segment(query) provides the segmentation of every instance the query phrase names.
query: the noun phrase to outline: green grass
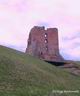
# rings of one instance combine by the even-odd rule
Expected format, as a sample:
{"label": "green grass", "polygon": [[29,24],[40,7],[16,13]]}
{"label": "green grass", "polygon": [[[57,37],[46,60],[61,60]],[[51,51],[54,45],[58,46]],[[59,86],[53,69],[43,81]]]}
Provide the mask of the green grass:
{"label": "green grass", "polygon": [[[59,68],[44,62],[44,61],[38,59],[31,56],[27,55],[26,54],[12,49],[1,46],[0,47],[0,96],[80,96],[80,78],[79,76],[75,76],[67,72],[63,69]],[[72,91],[79,90],[79,93],[63,93],[61,94],[57,93],[53,93],[54,90],[62,90],[60,91],[66,90],[70,90]],[[80,63],[79,61],[78,64]]]}

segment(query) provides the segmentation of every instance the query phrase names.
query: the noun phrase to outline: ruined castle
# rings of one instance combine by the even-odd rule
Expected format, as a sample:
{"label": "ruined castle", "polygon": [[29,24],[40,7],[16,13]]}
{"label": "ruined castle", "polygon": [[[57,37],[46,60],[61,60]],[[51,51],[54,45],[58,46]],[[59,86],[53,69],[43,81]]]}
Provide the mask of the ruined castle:
{"label": "ruined castle", "polygon": [[59,52],[59,48],[58,35],[58,29],[56,28],[47,28],[46,31],[44,26],[40,27],[41,26],[34,26],[31,30],[29,35],[27,49],[26,48],[26,53],[39,58],[43,60],[50,61],[55,61],[59,62],[63,61],[63,59]]}

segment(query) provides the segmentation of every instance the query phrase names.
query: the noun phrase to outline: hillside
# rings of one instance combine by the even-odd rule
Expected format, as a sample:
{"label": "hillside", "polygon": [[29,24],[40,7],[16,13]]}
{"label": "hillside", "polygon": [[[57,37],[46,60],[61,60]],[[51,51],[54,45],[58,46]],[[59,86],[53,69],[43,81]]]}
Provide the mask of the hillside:
{"label": "hillside", "polygon": [[[80,78],[79,76],[74,76],[76,75],[71,74],[63,69],[54,66],[43,61],[28,55],[27,55],[24,53],[8,48],[1,46],[0,47],[0,96],[80,96]],[[64,91],[62,90],[70,91],[74,91],[78,90],[79,92],[65,93],[63,93],[59,94],[58,92],[56,93],[53,91],[58,90]],[[78,63],[79,65],[79,62]]]}

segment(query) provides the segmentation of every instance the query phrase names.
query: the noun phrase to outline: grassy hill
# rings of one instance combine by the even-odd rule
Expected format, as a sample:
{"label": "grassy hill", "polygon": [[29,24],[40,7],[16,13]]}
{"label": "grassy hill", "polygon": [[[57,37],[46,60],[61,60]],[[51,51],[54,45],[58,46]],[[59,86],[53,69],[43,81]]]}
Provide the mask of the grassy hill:
{"label": "grassy hill", "polygon": [[[70,73],[65,71],[65,70],[58,67],[56,67],[47,63],[43,61],[28,55],[27,55],[24,53],[8,48],[1,46],[0,47],[0,96],[80,96],[80,77],[79,76],[75,76],[71,74]],[[60,94],[60,92],[63,91],[65,90],[68,91],[76,91],[73,93],[74,92],[68,93],[70,92],[63,92]],[[77,89],[79,92],[76,92]],[[57,91],[56,94],[55,91]]]}

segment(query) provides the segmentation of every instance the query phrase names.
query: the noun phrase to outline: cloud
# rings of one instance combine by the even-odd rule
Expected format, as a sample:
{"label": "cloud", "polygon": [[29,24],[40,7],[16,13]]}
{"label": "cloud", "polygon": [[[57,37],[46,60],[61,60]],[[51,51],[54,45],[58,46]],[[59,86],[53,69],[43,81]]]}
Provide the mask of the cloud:
{"label": "cloud", "polygon": [[5,45],[10,46],[19,50],[25,51],[27,45],[27,41],[30,30],[34,25],[44,25],[47,27],[57,27],[59,31],[59,43],[60,51],[62,55],[66,54],[65,58],[68,59],[67,57],[73,58],[75,59],[75,58],[80,60],[79,48],[80,42],[80,11],[79,13],[80,5],[79,6],[80,2],[79,0],[44,0],[0,0],[0,44],[1,44]]}
{"label": "cloud", "polygon": [[62,55],[63,53],[64,58],[70,60],[68,59],[75,60],[80,60],[80,53],[79,49],[80,51],[80,46],[76,46],[78,47],[72,49],[70,48],[61,50]]}

